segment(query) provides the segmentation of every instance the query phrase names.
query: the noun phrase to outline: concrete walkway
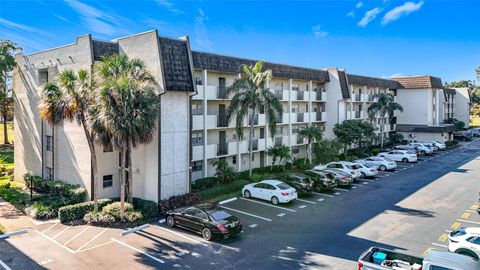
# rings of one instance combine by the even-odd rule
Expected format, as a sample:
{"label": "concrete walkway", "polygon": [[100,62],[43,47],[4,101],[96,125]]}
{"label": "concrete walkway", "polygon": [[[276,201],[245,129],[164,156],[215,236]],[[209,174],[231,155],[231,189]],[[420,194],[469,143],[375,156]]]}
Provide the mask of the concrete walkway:
{"label": "concrete walkway", "polygon": [[24,214],[24,213],[17,209],[13,205],[1,198],[0,199],[0,223],[4,228],[4,233],[10,232],[23,229],[31,228],[35,225],[30,218]]}

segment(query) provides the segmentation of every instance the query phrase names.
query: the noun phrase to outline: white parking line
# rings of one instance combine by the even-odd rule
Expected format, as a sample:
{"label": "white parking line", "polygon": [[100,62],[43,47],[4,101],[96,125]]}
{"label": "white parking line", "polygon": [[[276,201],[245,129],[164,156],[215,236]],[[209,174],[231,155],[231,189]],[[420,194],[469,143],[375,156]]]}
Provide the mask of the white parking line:
{"label": "white parking line", "polygon": [[183,238],[191,241],[204,246],[208,246],[207,244],[203,243],[202,242],[186,236],[169,229],[164,228],[157,225],[154,225],[154,227],[155,227],[162,230],[169,232],[175,235],[179,236]]}
{"label": "white parking line", "polygon": [[78,249],[75,251],[77,252],[81,250],[81,249],[85,247],[89,244],[91,243],[101,235],[109,229],[107,228],[106,228],[103,230],[95,236],[82,246]]}
{"label": "white parking line", "polygon": [[1,260],[0,261],[0,266],[1,266],[6,270],[13,270]]}
{"label": "white parking line", "polygon": [[352,186],[352,189],[356,189],[358,187],[356,186]]}
{"label": "white parking line", "polygon": [[445,232],[451,233],[453,231],[449,230],[445,230]]}
{"label": "white parking line", "polygon": [[316,204],[316,202],[311,201],[297,198],[297,200],[303,202],[312,204]]}
{"label": "white parking line", "polygon": [[250,228],[254,228],[258,226],[257,224],[253,224],[249,225]]}
{"label": "white parking line", "polygon": [[369,184],[369,182],[363,182],[363,185],[365,185]]}
{"label": "white parking line", "polygon": [[66,228],[51,238],[54,239],[60,235],[64,232],[71,228],[73,226],[67,226]]}
{"label": "white parking line", "polygon": [[334,190],[346,192],[349,192],[351,190],[340,188],[334,188]]}
{"label": "white parking line", "polygon": [[449,248],[445,245],[435,243],[430,243],[433,245],[445,248]]}
{"label": "white parking line", "polygon": [[354,184],[350,184],[354,187],[361,187],[363,185]]}
{"label": "white parking line", "polygon": [[61,223],[55,223],[55,224],[47,229],[48,230],[43,231],[44,234],[49,231],[49,230],[53,228],[59,224]]}
{"label": "white parking line", "polygon": [[476,213],[476,211],[468,209],[469,210],[465,210],[466,212],[475,213]]}
{"label": "white parking line", "polygon": [[234,198],[227,199],[219,202],[218,204],[222,205],[223,204],[237,200],[237,197],[232,197]]}
{"label": "white parking line", "polygon": [[63,244],[66,245],[78,237],[83,233],[89,229],[91,227],[89,226],[88,226],[72,238]]}
{"label": "white parking line", "polygon": [[286,215],[285,213],[280,213],[276,216],[281,217],[282,217]]}
{"label": "white parking line", "polygon": [[321,198],[316,201],[322,202],[320,201],[324,201],[324,199],[322,198]]}
{"label": "white parking line", "polygon": [[77,253],[85,252],[89,250],[90,250],[103,246],[108,244],[113,243],[113,241],[109,241],[98,245],[96,245],[92,247],[87,248],[80,251]]}
{"label": "white parking line", "polygon": [[308,207],[305,205],[301,205],[297,207],[300,208],[302,209]]}
{"label": "white parking line", "polygon": [[327,194],[318,193],[316,192],[311,192],[314,194],[327,197],[334,198],[335,196]]}
{"label": "white parking line", "polygon": [[165,263],[164,261],[149,254],[148,253],[136,248],[129,245],[121,241],[114,238],[111,238],[111,240],[120,244],[131,249],[144,255],[154,260],[163,264],[164,263]]}
{"label": "white parking line", "polygon": [[287,208],[274,205],[261,202],[249,199],[244,198],[240,198],[240,199],[251,202],[267,206],[280,209],[292,212],[296,212],[295,210]]}
{"label": "white parking line", "polygon": [[471,221],[462,219],[456,219],[457,221],[470,223],[475,224],[476,224],[480,225],[480,222]]}
{"label": "white parking line", "polygon": [[333,194],[337,195],[341,195],[340,194],[339,192],[337,192]]}
{"label": "white parking line", "polygon": [[67,247],[56,241],[47,235],[37,230],[33,230],[36,232],[47,239],[48,240],[65,249],[71,253],[75,253],[77,252]]}
{"label": "white parking line", "polygon": [[272,220],[267,218],[252,214],[242,211],[227,207],[220,205],[220,207],[221,207],[228,210],[240,213],[246,215],[254,217],[260,219],[265,220],[271,222]]}
{"label": "white parking line", "polygon": [[[375,182],[377,181],[373,180],[364,179],[362,181],[371,182]],[[377,176],[377,178],[381,178],[383,176]]]}

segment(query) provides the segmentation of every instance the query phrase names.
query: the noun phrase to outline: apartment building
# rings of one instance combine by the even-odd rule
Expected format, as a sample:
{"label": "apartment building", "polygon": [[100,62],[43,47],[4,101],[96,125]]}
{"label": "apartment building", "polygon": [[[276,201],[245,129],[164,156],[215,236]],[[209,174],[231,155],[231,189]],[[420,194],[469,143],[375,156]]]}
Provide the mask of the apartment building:
{"label": "apartment building", "polygon": [[470,124],[470,113],[469,109],[470,105],[470,89],[468,88],[454,88],[452,89],[445,89],[448,90],[453,90],[455,91],[453,95],[451,95],[455,97],[455,102],[453,102],[453,100],[451,105],[453,109],[453,117],[451,118],[455,118],[465,123],[465,127],[469,128]]}
{"label": "apartment building", "polygon": [[129,171],[133,173],[133,196],[156,201],[189,192],[190,184],[190,114],[190,97],[196,93],[193,77],[192,57],[188,38],[174,39],[160,37],[156,30],[121,38],[111,41],[94,40],[90,34],[78,37],[75,43],[44,51],[27,55],[21,53],[16,55],[17,66],[13,79],[15,115],[14,121],[15,139],[15,179],[21,179],[25,173],[32,172],[45,178],[60,179],[73,184],[79,184],[86,187],[90,197],[96,187],[99,197],[118,197],[120,188],[118,172],[119,156],[117,152],[97,146],[96,153],[98,165],[99,186],[94,186],[91,171],[91,160],[89,148],[82,128],[74,122],[69,122],[53,127],[39,117],[38,105],[44,82],[55,82],[58,74],[67,69],[77,71],[81,69],[92,70],[94,64],[104,56],[116,53],[126,54],[131,58],[140,58],[156,79],[160,110],[157,133],[152,142],[134,149],[132,153],[132,165]]}

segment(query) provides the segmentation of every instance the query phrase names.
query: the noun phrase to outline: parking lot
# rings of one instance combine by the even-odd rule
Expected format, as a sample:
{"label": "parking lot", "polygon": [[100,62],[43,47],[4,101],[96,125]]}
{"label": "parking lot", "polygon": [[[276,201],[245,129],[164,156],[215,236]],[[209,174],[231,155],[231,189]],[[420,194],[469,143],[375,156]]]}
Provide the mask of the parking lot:
{"label": "parking lot", "polygon": [[23,234],[0,241],[0,259],[7,269],[56,269],[65,268],[86,269],[167,268],[192,269],[354,269],[359,255],[370,246],[382,246],[420,256],[430,249],[445,249],[448,241],[445,235],[461,226],[480,226],[480,217],[476,212],[480,177],[480,141],[477,140],[453,149],[437,152],[431,156],[420,157],[417,163],[398,163],[397,170],[382,172],[373,179],[361,179],[348,188],[336,188],[333,192],[317,193],[301,197],[293,202],[276,206],[264,201],[236,197],[223,201],[220,206],[238,217],[243,222],[243,232],[236,238],[213,242],[206,242],[198,235],[180,229],[167,227],[163,220],[149,224],[134,232],[121,229],[94,227],[85,225],[71,226],[55,223],[41,224]]}

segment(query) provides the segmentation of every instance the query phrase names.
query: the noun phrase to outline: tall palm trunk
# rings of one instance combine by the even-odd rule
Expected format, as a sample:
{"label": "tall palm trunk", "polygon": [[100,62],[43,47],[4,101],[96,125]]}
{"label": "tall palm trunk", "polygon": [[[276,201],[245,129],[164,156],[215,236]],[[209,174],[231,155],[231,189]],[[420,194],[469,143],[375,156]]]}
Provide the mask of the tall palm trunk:
{"label": "tall palm trunk", "polygon": [[133,181],[132,183],[133,178],[133,174],[132,157],[132,148],[131,143],[129,143],[127,153],[128,174],[128,178],[127,176],[128,182],[128,201],[129,203],[133,203]]}
{"label": "tall palm trunk", "polygon": [[97,164],[97,160],[96,156],[95,147],[92,136],[91,135],[87,128],[87,125],[85,119],[82,120],[82,125],[88,144],[90,152],[91,158],[91,166],[93,178],[93,194],[92,194],[94,202],[94,211],[98,211],[98,193]]}
{"label": "tall palm trunk", "polygon": [[4,144],[9,144],[8,133],[7,123],[8,109],[7,105],[8,103],[7,98],[8,100],[7,94],[6,75],[4,78],[3,90],[4,92],[4,98],[2,106],[3,125],[4,131]]}
{"label": "tall palm trunk", "polygon": [[255,108],[252,109],[252,114],[250,118],[250,124],[249,143],[249,176],[251,179],[252,175],[252,166],[253,148],[253,138],[254,124]]}
{"label": "tall palm trunk", "polygon": [[[308,138],[308,143],[307,158],[309,161],[310,163],[312,158],[311,145],[311,138]],[[307,160],[306,161],[305,159],[304,164],[306,164]]]}
{"label": "tall palm trunk", "polygon": [[125,146],[122,146],[120,152],[120,170],[119,174],[120,182],[120,202],[121,206],[120,213],[121,220],[124,221],[125,211],[125,174],[124,176],[125,171],[126,151]]}
{"label": "tall palm trunk", "polygon": [[385,120],[385,116],[386,112],[382,111],[382,125],[380,130],[381,132],[381,147],[383,150],[384,140],[384,132]]}

